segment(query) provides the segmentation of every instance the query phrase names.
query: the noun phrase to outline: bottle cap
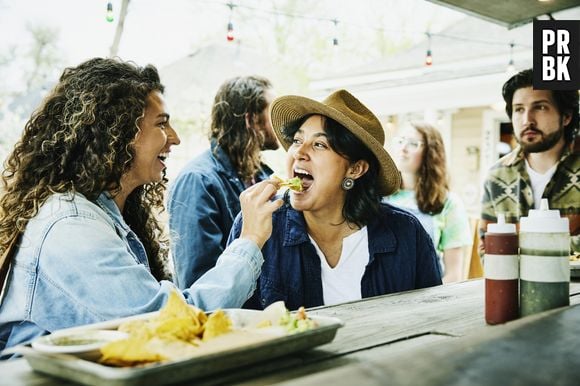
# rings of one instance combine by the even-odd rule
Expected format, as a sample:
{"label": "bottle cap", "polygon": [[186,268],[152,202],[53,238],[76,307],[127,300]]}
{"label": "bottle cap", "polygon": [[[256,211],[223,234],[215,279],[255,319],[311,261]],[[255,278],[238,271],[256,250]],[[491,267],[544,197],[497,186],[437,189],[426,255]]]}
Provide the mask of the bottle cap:
{"label": "bottle cap", "polygon": [[487,233],[512,233],[510,234],[516,233],[516,228],[515,224],[505,223],[505,213],[498,213],[497,219],[497,223],[492,223],[488,224],[487,229]]}
{"label": "bottle cap", "polygon": [[527,217],[520,217],[520,232],[554,233],[569,233],[569,222],[568,218],[560,216],[559,210],[549,210],[548,200],[544,198],[541,201],[540,209],[534,209],[530,210]]}

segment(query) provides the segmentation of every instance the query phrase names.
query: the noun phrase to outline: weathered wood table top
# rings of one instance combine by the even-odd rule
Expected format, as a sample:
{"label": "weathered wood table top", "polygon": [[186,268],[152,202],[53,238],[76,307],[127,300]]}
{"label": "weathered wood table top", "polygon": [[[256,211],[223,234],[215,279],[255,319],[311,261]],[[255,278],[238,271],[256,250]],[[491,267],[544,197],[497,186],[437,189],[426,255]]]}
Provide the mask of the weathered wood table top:
{"label": "weathered wood table top", "polygon": [[[572,357],[572,348],[580,347],[580,306],[567,307],[497,326],[486,326],[484,318],[484,281],[480,279],[454,284],[377,297],[340,305],[316,308],[308,312],[313,315],[334,316],[344,321],[345,326],[339,330],[333,342],[313,350],[276,359],[186,384],[248,384],[257,385],[289,382],[294,385],[406,384],[411,385],[520,385],[549,384],[567,384],[566,380],[579,379],[575,384],[580,384],[580,354],[577,349]],[[64,381],[32,371],[24,359],[0,362],[0,385],[71,385]],[[570,305],[580,304],[580,282],[570,282]],[[564,371],[560,378],[554,376]]]}

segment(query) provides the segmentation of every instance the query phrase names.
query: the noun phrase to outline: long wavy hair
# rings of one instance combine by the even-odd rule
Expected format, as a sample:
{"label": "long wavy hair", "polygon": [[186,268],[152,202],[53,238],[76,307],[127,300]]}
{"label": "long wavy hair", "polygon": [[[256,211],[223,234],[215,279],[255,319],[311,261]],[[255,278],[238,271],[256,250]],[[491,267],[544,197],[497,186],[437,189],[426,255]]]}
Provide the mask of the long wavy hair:
{"label": "long wavy hair", "polygon": [[[54,193],[64,193],[81,194],[93,203],[102,192],[107,191],[114,195],[119,192],[121,177],[131,168],[135,154],[133,144],[145,111],[147,96],[153,91],[164,92],[156,68],[150,65],[142,67],[115,59],[94,58],[74,67],[65,69],[58,83],[27,122],[20,139],[5,162],[2,174],[3,193],[0,199],[0,254],[7,248],[16,231],[23,232],[30,219],[34,217],[47,198]],[[157,279],[169,278],[165,263],[167,259],[166,237],[156,215],[162,209],[166,179],[162,182],[146,184],[134,190],[128,197],[122,214],[126,222],[137,235],[144,245],[152,272]]]}
{"label": "long wavy hair", "polygon": [[415,189],[415,194],[419,210],[424,213],[433,214],[437,214],[441,212],[444,206],[447,196],[449,188],[448,177],[446,166],[446,155],[443,140],[439,132],[435,127],[423,122],[412,122],[411,124],[422,137],[423,142],[422,155],[422,161],[418,171]]}
{"label": "long wavy hair", "polygon": [[[324,117],[323,121],[324,131],[327,136],[330,147],[337,153],[346,159],[352,164],[360,160],[365,160],[370,164],[366,173],[357,179],[352,189],[347,191],[342,213],[345,220],[349,223],[355,224],[361,228],[378,216],[380,209],[381,194],[379,192],[379,162],[370,149],[350,131],[338,122],[328,117]],[[295,134],[309,117],[314,114],[309,114],[282,127],[282,132],[287,142],[292,143]]]}
{"label": "long wavy hair", "polygon": [[267,108],[268,102],[265,95],[266,91],[272,88],[271,82],[265,78],[256,76],[234,77],[221,85],[214,99],[211,115],[211,125],[209,138],[216,140],[218,145],[224,149],[230,160],[234,169],[238,171],[239,176],[245,181],[251,180],[254,175],[259,171],[261,160],[260,150],[264,144],[264,137],[255,130],[246,128],[246,114],[248,114],[250,122],[254,120],[260,123],[263,111]]}

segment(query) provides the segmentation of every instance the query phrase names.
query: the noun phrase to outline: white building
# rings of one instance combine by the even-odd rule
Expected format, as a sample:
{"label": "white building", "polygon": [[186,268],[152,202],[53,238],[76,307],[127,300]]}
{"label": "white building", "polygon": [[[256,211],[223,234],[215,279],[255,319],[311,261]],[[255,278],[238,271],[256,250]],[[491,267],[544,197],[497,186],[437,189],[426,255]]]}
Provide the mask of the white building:
{"label": "white building", "polygon": [[[337,88],[347,88],[372,110],[381,120],[387,131],[387,143],[408,120],[422,120],[432,123],[441,131],[445,141],[451,182],[451,189],[461,195],[472,216],[478,216],[483,179],[489,167],[498,159],[501,149],[513,144],[509,120],[504,110],[505,106],[501,94],[502,85],[513,72],[508,71],[508,64],[512,59],[516,71],[532,67],[532,54],[533,44],[532,23],[510,30],[502,26],[475,18],[467,17],[439,34],[432,35],[430,45],[433,61],[431,66],[424,65],[428,46],[428,39],[406,51],[378,62],[334,76],[316,80],[311,85],[315,98],[321,99]],[[566,16],[561,19],[580,19],[580,7],[559,13]]]}

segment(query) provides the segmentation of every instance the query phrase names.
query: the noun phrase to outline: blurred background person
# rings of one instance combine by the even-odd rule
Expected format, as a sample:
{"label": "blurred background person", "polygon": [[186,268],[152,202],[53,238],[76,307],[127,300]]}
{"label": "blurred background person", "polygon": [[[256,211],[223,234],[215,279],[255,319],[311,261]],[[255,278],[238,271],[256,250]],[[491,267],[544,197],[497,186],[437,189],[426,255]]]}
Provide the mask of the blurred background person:
{"label": "blurred background person", "polygon": [[270,122],[269,108],[274,96],[271,81],[258,75],[231,78],[221,85],[215,96],[211,114],[210,148],[187,164],[170,187],[168,202],[169,223],[172,240],[172,255],[175,271],[175,281],[180,288],[187,288],[207,271],[215,266],[218,257],[225,248],[228,236],[235,217],[240,211],[239,195],[246,188],[269,177],[272,173],[271,168],[261,162],[261,150],[277,150],[279,145]]}
{"label": "blurred background person", "polygon": [[444,144],[441,136],[437,129],[426,123],[413,123],[399,136],[393,139],[396,150],[395,161],[402,174],[402,188],[396,193],[386,198],[388,202],[408,210],[416,216],[430,236],[439,255],[443,276],[443,283],[449,283],[462,280],[464,275],[463,268],[466,258],[467,247],[472,244],[472,240],[468,217],[460,198],[449,190],[448,177]]}

